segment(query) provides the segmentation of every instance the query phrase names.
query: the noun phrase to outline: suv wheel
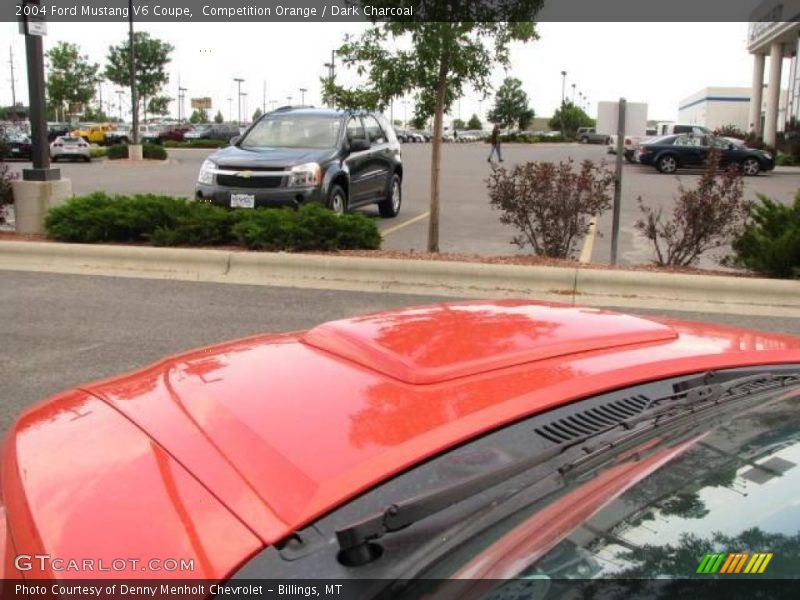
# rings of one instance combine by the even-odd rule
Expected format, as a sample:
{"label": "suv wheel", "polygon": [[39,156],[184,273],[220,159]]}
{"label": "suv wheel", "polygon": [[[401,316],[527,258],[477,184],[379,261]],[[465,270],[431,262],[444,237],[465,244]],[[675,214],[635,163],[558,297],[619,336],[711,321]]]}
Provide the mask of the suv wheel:
{"label": "suv wheel", "polygon": [[344,214],[347,209],[347,197],[346,193],[342,187],[338,185],[333,185],[329,192],[327,202],[327,207],[338,214]]}
{"label": "suv wheel", "polygon": [[402,194],[401,179],[396,173],[392,178],[391,183],[387,197],[382,201],[378,203],[379,212],[382,218],[391,218],[395,217],[399,214],[402,202]]}

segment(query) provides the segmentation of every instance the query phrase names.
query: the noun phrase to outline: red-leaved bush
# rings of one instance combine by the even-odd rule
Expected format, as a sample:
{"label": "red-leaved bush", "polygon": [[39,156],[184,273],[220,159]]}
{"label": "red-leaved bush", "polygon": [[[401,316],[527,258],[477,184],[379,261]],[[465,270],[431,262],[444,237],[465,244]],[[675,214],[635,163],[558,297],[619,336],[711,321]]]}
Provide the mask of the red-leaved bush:
{"label": "red-leaved bush", "polygon": [[655,254],[655,263],[664,266],[691,266],[706,252],[729,244],[744,231],[753,202],[744,199],[742,172],[735,167],[718,174],[719,152],[714,149],[710,154],[706,169],[695,188],[687,189],[681,184],[671,216],[664,215],[662,207],[654,208],[645,205],[640,197],[638,201],[644,217],[636,222],[635,227],[639,233],[652,243]]}
{"label": "red-leaved bush", "polygon": [[487,182],[491,206],[503,212],[500,217],[501,223],[513,225],[520,233],[511,240],[521,248],[531,246],[536,255],[549,257],[566,258],[573,256],[577,244],[587,233],[590,220],[610,208],[612,200],[610,193],[615,175],[602,164],[585,161],[576,169],[572,159],[560,163],[544,162],[529,162],[509,168],[494,168]]}

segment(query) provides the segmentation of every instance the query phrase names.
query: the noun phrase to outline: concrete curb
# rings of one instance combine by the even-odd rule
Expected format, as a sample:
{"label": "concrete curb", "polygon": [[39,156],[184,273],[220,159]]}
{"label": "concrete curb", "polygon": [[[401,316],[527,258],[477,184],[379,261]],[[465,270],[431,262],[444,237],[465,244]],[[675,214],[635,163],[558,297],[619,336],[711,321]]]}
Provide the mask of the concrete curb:
{"label": "concrete curb", "polygon": [[263,285],[470,297],[524,297],[594,306],[616,306],[800,318],[800,282],[729,277],[593,269],[482,264],[472,263],[276,253],[255,253],[220,250],[111,246],[8,241],[0,243],[0,269],[9,270],[151,278],[254,285]]}

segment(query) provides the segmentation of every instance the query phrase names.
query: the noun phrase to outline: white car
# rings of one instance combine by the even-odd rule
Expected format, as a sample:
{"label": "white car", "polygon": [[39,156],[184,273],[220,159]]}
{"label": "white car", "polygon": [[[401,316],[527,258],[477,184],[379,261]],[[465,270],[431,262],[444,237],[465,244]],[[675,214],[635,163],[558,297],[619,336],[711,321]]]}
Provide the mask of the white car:
{"label": "white car", "polygon": [[74,136],[58,136],[50,145],[50,157],[54,162],[60,159],[79,159],[87,162],[91,162],[91,156],[90,145],[82,138]]}

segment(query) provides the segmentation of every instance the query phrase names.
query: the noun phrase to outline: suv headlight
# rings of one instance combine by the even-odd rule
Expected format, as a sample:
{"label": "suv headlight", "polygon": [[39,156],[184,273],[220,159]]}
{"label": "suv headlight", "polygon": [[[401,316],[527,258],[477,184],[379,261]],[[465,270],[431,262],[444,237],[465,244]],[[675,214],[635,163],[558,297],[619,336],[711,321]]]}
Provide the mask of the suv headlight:
{"label": "suv headlight", "polygon": [[289,187],[315,187],[320,184],[322,172],[319,163],[307,163],[305,164],[296,166],[291,169],[288,184]]}
{"label": "suv headlight", "polygon": [[204,184],[210,185],[214,183],[214,171],[218,166],[212,161],[207,158],[203,163],[200,170],[198,178],[198,182]]}

